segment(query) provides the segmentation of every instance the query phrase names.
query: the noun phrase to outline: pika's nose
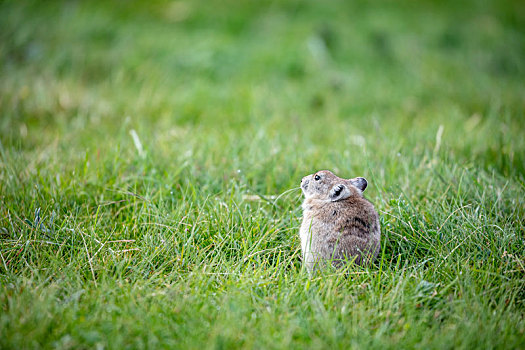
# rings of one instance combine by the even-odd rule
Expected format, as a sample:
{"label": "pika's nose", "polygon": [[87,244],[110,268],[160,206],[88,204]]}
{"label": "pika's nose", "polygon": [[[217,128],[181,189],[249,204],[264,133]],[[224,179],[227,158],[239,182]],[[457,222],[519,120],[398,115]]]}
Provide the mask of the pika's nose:
{"label": "pika's nose", "polygon": [[308,187],[309,181],[308,177],[306,176],[307,177],[303,177],[301,181],[301,186],[304,190],[305,189]]}

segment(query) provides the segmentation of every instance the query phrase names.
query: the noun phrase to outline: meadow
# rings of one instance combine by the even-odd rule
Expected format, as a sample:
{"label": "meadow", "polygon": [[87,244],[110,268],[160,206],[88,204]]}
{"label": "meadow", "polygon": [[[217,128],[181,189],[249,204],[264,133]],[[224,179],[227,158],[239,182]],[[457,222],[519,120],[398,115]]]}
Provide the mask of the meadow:
{"label": "meadow", "polygon": [[[214,1],[0,1],[0,349],[162,348],[201,349],[269,348],[386,349],[392,348],[459,349],[525,348],[525,5],[518,1]],[[343,177],[365,176],[370,184],[364,194],[381,214],[382,250],[377,261],[369,267],[350,266],[346,271],[326,270],[310,277],[302,267],[298,232],[302,197],[299,186],[302,176],[326,168]]]}

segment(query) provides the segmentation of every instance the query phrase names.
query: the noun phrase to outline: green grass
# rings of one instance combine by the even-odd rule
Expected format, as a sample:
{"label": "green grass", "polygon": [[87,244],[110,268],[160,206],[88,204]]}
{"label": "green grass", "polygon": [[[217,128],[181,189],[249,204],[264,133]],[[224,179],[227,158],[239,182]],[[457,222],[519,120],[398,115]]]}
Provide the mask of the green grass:
{"label": "green grass", "polygon": [[[525,88],[525,7],[518,1],[423,2],[419,1],[231,1],[143,2],[0,2],[0,348],[390,348],[525,348]],[[344,177],[365,176],[370,184],[365,194],[381,213],[382,251],[376,264],[367,268],[351,267],[348,272],[326,271],[310,278],[301,267],[298,231],[301,214],[300,177],[320,169],[330,169]]]}

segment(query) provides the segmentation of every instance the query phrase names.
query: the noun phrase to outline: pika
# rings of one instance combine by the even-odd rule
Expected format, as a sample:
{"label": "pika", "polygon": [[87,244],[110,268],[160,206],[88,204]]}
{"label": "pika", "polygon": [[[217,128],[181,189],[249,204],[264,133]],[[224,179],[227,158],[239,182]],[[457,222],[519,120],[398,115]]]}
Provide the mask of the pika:
{"label": "pika", "polygon": [[301,186],[305,199],[302,205],[303,211],[303,218],[300,230],[300,234],[303,262],[310,273],[320,266],[330,263],[336,268],[341,267],[347,262],[353,261],[357,264],[364,265],[375,260],[380,250],[380,228],[379,217],[373,205],[363,197],[363,192],[367,186],[367,179],[360,177],[349,179],[341,179],[328,170],[323,170],[304,177],[301,182]]}

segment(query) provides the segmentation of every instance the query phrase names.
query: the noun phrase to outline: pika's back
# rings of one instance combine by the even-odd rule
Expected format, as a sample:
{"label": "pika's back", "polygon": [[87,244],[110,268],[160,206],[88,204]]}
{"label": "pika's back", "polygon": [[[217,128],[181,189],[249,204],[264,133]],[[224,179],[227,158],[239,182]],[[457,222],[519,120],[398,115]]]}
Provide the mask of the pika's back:
{"label": "pika's back", "polygon": [[304,263],[309,271],[329,261],[334,266],[339,267],[352,260],[359,264],[370,262],[376,258],[380,249],[380,227],[378,215],[373,205],[363,197],[362,192],[367,188],[367,180],[361,177],[350,179],[341,179],[329,171],[325,170],[307,176],[302,179],[301,185],[305,198],[303,205],[303,219],[300,230],[301,242]]}

